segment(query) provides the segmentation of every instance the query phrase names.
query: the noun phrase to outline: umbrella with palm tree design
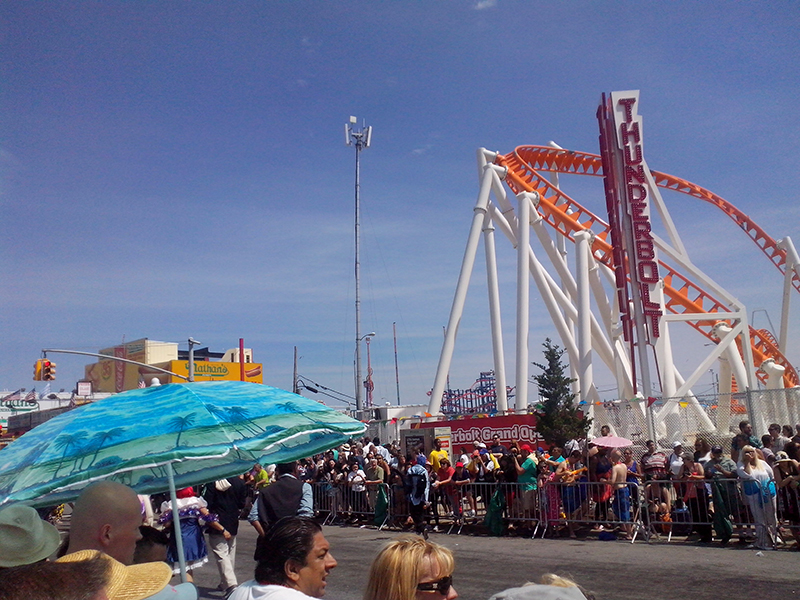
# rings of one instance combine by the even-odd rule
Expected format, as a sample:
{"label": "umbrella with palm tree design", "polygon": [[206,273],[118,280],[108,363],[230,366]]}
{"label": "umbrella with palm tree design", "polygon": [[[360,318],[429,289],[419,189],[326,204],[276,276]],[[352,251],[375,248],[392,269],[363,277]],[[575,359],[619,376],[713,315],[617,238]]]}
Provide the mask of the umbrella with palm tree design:
{"label": "umbrella with palm tree design", "polygon": [[33,506],[48,506],[75,499],[85,485],[100,479],[112,479],[133,487],[138,493],[156,493],[168,490],[167,465],[171,463],[176,486],[181,487],[217,480],[246,471],[256,462],[286,462],[327,450],[364,431],[362,423],[312,400],[272,387],[244,382],[220,381],[171,384],[124,392],[62,414],[28,432],[0,452],[0,505],[21,500]]}

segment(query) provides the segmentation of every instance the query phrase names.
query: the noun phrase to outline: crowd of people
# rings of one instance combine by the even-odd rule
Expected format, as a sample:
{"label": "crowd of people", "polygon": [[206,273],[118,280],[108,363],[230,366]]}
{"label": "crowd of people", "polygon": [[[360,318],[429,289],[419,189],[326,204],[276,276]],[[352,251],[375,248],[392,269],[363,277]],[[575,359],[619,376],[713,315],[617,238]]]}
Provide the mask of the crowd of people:
{"label": "crowd of people", "polygon": [[[378,438],[357,440],[302,462],[297,478],[316,486],[317,511],[323,510],[347,523],[370,523],[378,512],[380,494],[388,496],[389,508],[378,523],[413,529],[424,537],[431,531],[443,531],[442,521],[459,528],[464,524],[482,524],[497,534],[519,532],[526,536],[537,530],[548,536],[577,536],[587,528],[596,530],[602,539],[632,539],[638,528],[648,528],[647,534],[698,535],[698,542],[727,544],[738,529],[739,539],[760,549],[771,549],[794,538],[800,548],[800,431],[791,438],[785,435],[790,428],[772,424],[763,438],[756,439],[748,422],[742,421],[739,433],[730,441],[730,454],[701,436],[694,439],[692,452],[677,440],[668,451],[660,449],[649,439],[640,453],[633,446],[614,448],[580,439],[547,449],[513,441],[505,446],[496,435],[488,444],[476,439],[470,446],[446,449],[438,438],[429,452],[419,447],[404,455],[395,444],[380,445]],[[600,439],[610,434],[609,427],[603,426]]]}
{"label": "crowd of people", "polygon": [[[68,536],[62,540],[59,531],[28,506],[16,504],[0,510],[0,600],[197,600],[198,594],[192,583],[170,584],[178,553],[183,552],[187,568],[201,568],[206,561],[205,527],[219,567],[221,588],[229,600],[304,600],[324,597],[328,575],[338,565],[319,523],[308,512],[308,481],[302,481],[304,463],[277,464],[272,477],[258,479],[260,464],[252,472],[206,485],[202,497],[189,487],[179,492],[177,505],[168,502],[152,513],[131,488],[107,480],[89,485],[74,503]],[[455,562],[451,551],[420,536],[405,534],[387,543],[374,558],[363,600],[428,600],[437,596],[450,600],[459,597],[453,582]],[[226,588],[235,558],[236,527],[225,522],[231,514],[237,523],[246,505],[248,484],[257,492],[248,516],[258,533],[253,579]],[[500,592],[492,598],[549,598],[588,599],[574,582],[550,574],[546,581]],[[180,518],[180,537],[175,532],[174,517]],[[163,528],[143,524],[150,514],[150,521]],[[225,552],[216,553],[218,546],[225,546]],[[228,561],[230,572],[222,563]]]}
{"label": "crowd of people", "polygon": [[[559,448],[536,448],[526,443],[476,440],[470,447],[447,448],[439,438],[428,452],[419,447],[404,455],[396,444],[381,444],[379,438],[355,440],[308,459],[264,467],[257,463],[249,473],[178,491],[176,503],[154,501],[117,482],[101,481],[86,487],[72,508],[69,534],[64,538],[32,508],[14,504],[0,510],[0,600],[52,598],[99,600],[196,599],[198,593],[191,583],[192,571],[214,560],[220,576],[219,590],[230,600],[274,600],[316,598],[323,596],[328,574],[337,565],[316,518],[324,511],[349,523],[365,523],[376,514],[382,502],[388,510],[380,525],[393,520],[397,527],[414,531],[392,541],[375,557],[364,600],[427,598],[434,592],[448,599],[457,597],[452,578],[454,566],[451,552],[428,541],[429,532],[438,530],[442,518],[454,525],[476,522],[483,511],[483,524],[497,535],[544,524],[549,535],[576,535],[582,522],[599,525],[600,533],[630,539],[645,510],[653,527],[699,535],[699,541],[727,544],[738,528],[741,539],[759,549],[771,549],[792,535],[800,548],[800,429],[790,438],[785,428],[772,423],[768,434],[756,439],[748,422],[742,420],[727,457],[723,449],[698,436],[692,453],[677,440],[667,452],[650,440],[639,457],[633,447],[616,448],[602,443],[611,431],[604,427],[600,440],[574,439]],[[235,572],[237,532],[244,519],[257,531],[255,578],[240,585]],[[547,581],[497,593],[493,599],[545,598],[558,587],[562,598],[590,597],[570,582],[554,576]],[[171,577],[183,567],[188,582],[170,586]],[[80,580],[80,595],[71,592]],[[179,537],[174,518],[180,519]]]}

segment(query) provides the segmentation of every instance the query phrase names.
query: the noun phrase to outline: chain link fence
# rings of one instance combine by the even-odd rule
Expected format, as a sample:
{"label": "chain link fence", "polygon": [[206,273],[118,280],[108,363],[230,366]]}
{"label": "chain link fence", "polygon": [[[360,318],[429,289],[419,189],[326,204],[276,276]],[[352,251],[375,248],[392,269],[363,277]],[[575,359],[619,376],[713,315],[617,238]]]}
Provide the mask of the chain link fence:
{"label": "chain link fence", "polygon": [[[657,447],[668,448],[677,440],[690,447],[698,437],[713,445],[720,445],[729,453],[731,440],[739,431],[739,423],[744,420],[751,421],[756,436],[767,434],[769,424],[789,425],[793,431],[800,420],[800,388],[783,389],[689,396],[680,398],[666,398],[656,399],[651,408],[655,425]],[[594,419],[589,437],[598,437],[602,425],[609,425],[613,434],[633,440],[636,447],[644,448],[644,442],[649,439],[647,419],[647,400],[637,400],[630,401],[615,401],[599,403],[593,407]]]}

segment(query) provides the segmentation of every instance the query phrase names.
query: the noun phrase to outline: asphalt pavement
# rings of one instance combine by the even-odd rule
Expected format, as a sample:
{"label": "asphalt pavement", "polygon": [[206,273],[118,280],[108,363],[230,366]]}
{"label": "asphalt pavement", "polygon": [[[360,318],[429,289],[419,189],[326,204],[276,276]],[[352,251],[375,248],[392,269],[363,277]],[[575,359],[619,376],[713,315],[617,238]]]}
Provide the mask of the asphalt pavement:
{"label": "asphalt pavement", "polygon": [[[495,592],[538,579],[542,574],[552,572],[571,577],[600,600],[624,599],[673,600],[716,600],[730,596],[753,598],[785,598],[800,597],[800,552],[788,550],[760,552],[735,544],[725,547],[674,540],[670,542],[638,542],[556,539],[538,539],[431,533],[430,539],[452,549],[456,562],[454,584],[461,598],[468,600],[486,600]],[[329,577],[325,599],[330,600],[360,600],[367,581],[371,561],[383,544],[399,534],[397,530],[379,531],[374,528],[327,526],[323,530],[338,564]],[[242,521],[238,541],[236,573],[240,583],[252,578],[255,564],[252,558],[257,534],[248,523]],[[201,599],[221,600],[223,594],[215,589],[220,579],[212,556],[209,563],[194,572]]]}

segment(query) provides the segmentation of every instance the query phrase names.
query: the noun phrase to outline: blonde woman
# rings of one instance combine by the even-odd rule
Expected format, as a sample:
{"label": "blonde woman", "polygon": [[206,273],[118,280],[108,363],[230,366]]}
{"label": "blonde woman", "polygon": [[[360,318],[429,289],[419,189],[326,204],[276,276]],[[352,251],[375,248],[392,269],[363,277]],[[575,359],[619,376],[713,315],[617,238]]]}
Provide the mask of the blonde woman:
{"label": "blonde woman", "polygon": [[741,450],[740,460],[737,466],[737,474],[741,481],[745,499],[751,511],[756,528],[756,538],[755,547],[761,549],[774,549],[774,539],[773,535],[777,528],[776,504],[775,499],[775,483],[773,479],[773,470],[766,462],[760,459],[754,447],[746,444]]}
{"label": "blonde woman", "polygon": [[403,535],[388,543],[378,554],[371,566],[368,584],[362,600],[453,600],[459,596],[452,584],[452,575],[454,568],[454,559],[450,550],[415,535]]}

